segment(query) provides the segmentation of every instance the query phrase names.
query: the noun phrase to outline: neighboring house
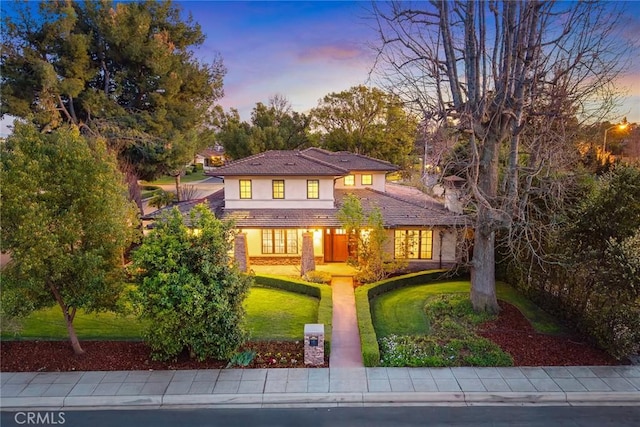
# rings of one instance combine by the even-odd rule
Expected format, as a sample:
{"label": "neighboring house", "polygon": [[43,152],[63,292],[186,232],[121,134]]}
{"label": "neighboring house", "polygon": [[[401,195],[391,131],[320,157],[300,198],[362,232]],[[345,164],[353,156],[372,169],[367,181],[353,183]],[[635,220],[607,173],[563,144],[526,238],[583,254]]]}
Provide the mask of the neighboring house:
{"label": "neighboring house", "polygon": [[[414,188],[386,182],[386,174],[398,170],[396,166],[387,162],[348,152],[331,152],[316,148],[311,148],[301,151],[269,151],[228,163],[209,174],[224,177],[224,188],[204,199],[180,204],[179,208],[186,213],[196,204],[205,201],[218,217],[233,220],[246,245],[249,262],[255,264],[300,263],[302,249],[303,233],[311,233],[313,242],[313,252],[316,262],[345,262],[349,254],[347,234],[336,216],[345,197],[351,192],[360,199],[365,213],[376,207],[380,208],[388,234],[387,252],[394,257],[408,259],[422,268],[447,267],[457,263],[461,257],[458,242],[464,237],[466,220],[464,216],[445,209],[444,205]],[[157,217],[158,212],[149,215],[149,219]]]}
{"label": "neighboring house", "polygon": [[194,158],[194,164],[202,164],[205,171],[206,170],[210,170],[216,167],[222,166],[225,162],[225,153],[224,149],[221,145],[217,144],[213,147],[209,147],[202,151],[196,154]]}

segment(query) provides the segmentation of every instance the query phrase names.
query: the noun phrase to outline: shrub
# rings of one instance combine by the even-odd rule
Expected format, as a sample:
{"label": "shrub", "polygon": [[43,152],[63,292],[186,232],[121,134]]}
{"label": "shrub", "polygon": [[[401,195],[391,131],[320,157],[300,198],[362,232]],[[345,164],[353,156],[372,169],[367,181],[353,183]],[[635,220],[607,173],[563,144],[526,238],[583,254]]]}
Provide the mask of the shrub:
{"label": "shrub", "polygon": [[158,190],[151,198],[149,201],[149,205],[153,207],[160,208],[167,206],[173,203],[176,200],[175,193],[163,190]]}
{"label": "shrub", "polygon": [[177,357],[183,350],[187,350],[191,357],[203,360],[207,358],[228,359],[246,339],[247,335],[243,327],[244,313],[242,303],[247,295],[252,279],[238,271],[230,261],[229,254],[232,231],[231,224],[220,222],[204,203],[195,207],[191,212],[190,224],[201,231],[195,234],[185,224],[183,216],[176,207],[162,219],[133,254],[134,265],[139,286],[135,296],[136,307],[141,317],[149,326],[143,336],[152,350],[152,357],[157,360],[167,360]]}
{"label": "shrub", "polygon": [[196,172],[203,171],[204,169],[204,165],[201,163],[195,163],[193,171]]}
{"label": "shrub", "polygon": [[375,297],[385,292],[408,286],[427,283],[442,279],[445,273],[442,269],[437,271],[421,272],[413,273],[384,280],[359,287],[355,291],[356,307],[363,359],[364,365],[368,367],[378,366],[380,363],[380,350],[378,345],[378,341],[371,316],[370,301]]}
{"label": "shrub", "polygon": [[304,280],[314,283],[327,284],[331,282],[332,277],[330,273],[314,270],[306,272],[304,276]]}

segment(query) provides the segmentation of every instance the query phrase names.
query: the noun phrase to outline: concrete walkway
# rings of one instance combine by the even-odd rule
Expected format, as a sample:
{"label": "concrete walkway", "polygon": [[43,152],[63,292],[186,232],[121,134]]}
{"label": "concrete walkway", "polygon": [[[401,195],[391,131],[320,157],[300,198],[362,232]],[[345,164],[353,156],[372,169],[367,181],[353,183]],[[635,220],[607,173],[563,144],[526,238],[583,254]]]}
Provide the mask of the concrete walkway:
{"label": "concrete walkway", "polygon": [[360,368],[364,367],[363,363],[355,303],[355,298],[352,277],[333,277],[331,282],[332,290],[333,313],[332,322],[331,348],[329,364],[331,368]]}
{"label": "concrete walkway", "polygon": [[619,366],[615,367],[445,368],[370,368],[256,369],[145,371],[14,373],[1,372],[0,409],[71,409],[193,407],[285,407],[305,406],[312,407],[406,405],[493,405],[500,404],[521,405],[528,404],[553,405],[640,405],[640,366]]}

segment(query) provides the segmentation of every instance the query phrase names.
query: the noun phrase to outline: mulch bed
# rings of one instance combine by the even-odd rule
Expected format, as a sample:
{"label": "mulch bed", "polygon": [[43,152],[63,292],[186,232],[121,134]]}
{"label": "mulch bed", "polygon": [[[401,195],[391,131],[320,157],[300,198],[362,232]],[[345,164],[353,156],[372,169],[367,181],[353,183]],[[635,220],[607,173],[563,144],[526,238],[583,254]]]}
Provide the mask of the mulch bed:
{"label": "mulch bed", "polygon": [[586,339],[577,335],[549,335],[536,332],[529,322],[516,307],[503,301],[499,301],[501,310],[497,320],[487,322],[480,326],[478,334],[496,343],[505,351],[512,355],[515,366],[581,366],[618,365],[622,363],[606,353],[590,345]]}
{"label": "mulch bed", "polygon": [[[151,360],[150,348],[142,342],[128,341],[80,341],[85,354],[80,356],[74,354],[68,341],[3,341],[0,350],[0,371],[7,372],[73,371],[153,370],[213,369],[227,367],[227,361],[209,360],[202,362],[190,359],[186,353],[181,355],[174,361],[163,362]],[[302,342],[269,341],[270,342],[249,342],[242,350],[256,350],[256,356],[248,368],[298,368],[305,367],[303,358],[304,352]],[[328,367],[328,356],[324,364]]]}
{"label": "mulch bed", "polygon": [[[190,360],[185,353],[172,362],[160,362],[151,360],[149,348],[143,342],[125,341],[82,341],[81,345],[87,353],[79,357],[74,354],[68,341],[2,341],[0,349],[0,371],[6,372],[71,371],[154,370],[207,369],[226,367],[227,361],[208,360],[203,362]],[[500,300],[501,311],[497,319],[481,325],[478,334],[495,342],[504,350],[512,355],[515,366],[575,366],[616,365],[621,363],[606,353],[593,347],[584,339],[576,335],[569,336],[565,335],[559,336],[537,333],[518,309]],[[303,368],[303,342],[270,341],[249,343],[242,350],[256,350],[256,358],[247,368]],[[324,366],[329,366],[327,356]]]}

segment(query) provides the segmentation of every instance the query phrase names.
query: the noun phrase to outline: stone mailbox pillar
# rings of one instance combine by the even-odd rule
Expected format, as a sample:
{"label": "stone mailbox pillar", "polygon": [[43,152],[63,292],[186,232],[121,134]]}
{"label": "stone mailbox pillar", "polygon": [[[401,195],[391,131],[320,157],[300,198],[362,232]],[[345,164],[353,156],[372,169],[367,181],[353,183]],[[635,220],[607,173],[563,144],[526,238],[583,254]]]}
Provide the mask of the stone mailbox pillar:
{"label": "stone mailbox pillar", "polygon": [[304,329],[304,365],[320,366],[324,364],[324,324],[305,324]]}

